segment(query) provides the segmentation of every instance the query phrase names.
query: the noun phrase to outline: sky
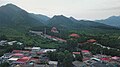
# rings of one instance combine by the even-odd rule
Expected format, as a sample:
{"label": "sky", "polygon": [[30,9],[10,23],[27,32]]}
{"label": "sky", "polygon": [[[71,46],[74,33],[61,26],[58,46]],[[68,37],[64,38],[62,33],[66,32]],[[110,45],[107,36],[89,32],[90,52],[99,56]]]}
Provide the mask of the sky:
{"label": "sky", "polygon": [[54,16],[55,15],[64,15],[68,17],[73,16],[71,17],[75,17],[75,18],[80,20],[81,19],[93,20],[104,19],[114,15],[115,16],[119,16],[120,14],[120,0],[0,0],[0,5],[1,5],[5,4],[10,3],[14,4],[23,9],[31,13],[41,14],[46,15],[50,17]]}

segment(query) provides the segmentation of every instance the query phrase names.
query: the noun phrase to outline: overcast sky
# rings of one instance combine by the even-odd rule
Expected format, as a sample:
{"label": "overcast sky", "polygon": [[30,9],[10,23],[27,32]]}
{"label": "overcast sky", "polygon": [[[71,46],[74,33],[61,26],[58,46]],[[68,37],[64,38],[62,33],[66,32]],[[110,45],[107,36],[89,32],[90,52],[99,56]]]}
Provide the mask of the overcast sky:
{"label": "overcast sky", "polygon": [[78,19],[86,19],[91,20],[102,19],[106,18],[110,16],[117,15],[117,16],[120,15],[120,0],[0,0],[0,5],[2,5],[8,3],[12,3],[16,5],[29,12],[34,13],[46,15],[50,17],[52,17],[54,15],[61,15],[61,14],[66,16],[68,17],[72,16]]}

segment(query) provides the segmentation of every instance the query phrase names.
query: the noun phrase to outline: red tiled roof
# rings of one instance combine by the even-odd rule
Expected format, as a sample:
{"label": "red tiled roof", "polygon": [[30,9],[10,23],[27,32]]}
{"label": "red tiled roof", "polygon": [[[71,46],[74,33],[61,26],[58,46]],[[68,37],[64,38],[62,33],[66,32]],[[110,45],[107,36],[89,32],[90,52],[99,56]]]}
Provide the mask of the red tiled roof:
{"label": "red tiled roof", "polygon": [[24,56],[24,55],[20,53],[16,53],[16,54],[11,55],[13,56]]}
{"label": "red tiled roof", "polygon": [[29,60],[39,60],[36,58],[32,58]]}
{"label": "red tiled roof", "polygon": [[58,32],[56,27],[53,27],[51,30],[51,32]]}
{"label": "red tiled roof", "polygon": [[30,57],[25,57],[18,59],[17,62],[26,62],[30,60]]}
{"label": "red tiled roof", "polygon": [[72,37],[76,37],[78,38],[81,37],[77,34],[74,33],[69,35]]}
{"label": "red tiled roof", "polygon": [[80,52],[73,52],[73,54],[80,54]]}
{"label": "red tiled roof", "polygon": [[22,51],[20,50],[14,50],[11,52],[16,53],[20,53]]}
{"label": "red tiled roof", "polygon": [[89,58],[83,58],[82,60],[84,61],[89,60],[91,59]]}
{"label": "red tiled roof", "polygon": [[43,54],[45,52],[37,52],[37,54]]}
{"label": "red tiled roof", "polygon": [[52,30],[57,30],[57,28],[55,27],[53,27]]}
{"label": "red tiled roof", "polygon": [[95,42],[97,41],[95,39],[91,39],[89,40],[86,41],[92,43]]}
{"label": "red tiled roof", "polygon": [[88,50],[83,50],[81,51],[86,53],[87,52],[91,52]]}
{"label": "red tiled roof", "polygon": [[66,42],[66,40],[59,38],[55,38],[58,40],[64,42]]}
{"label": "red tiled roof", "polygon": [[120,59],[120,57],[115,56],[113,57],[110,58],[114,60]]}
{"label": "red tiled roof", "polygon": [[110,61],[110,58],[101,58],[102,61]]}
{"label": "red tiled roof", "polygon": [[31,51],[24,50],[22,51],[20,52],[29,52]]}

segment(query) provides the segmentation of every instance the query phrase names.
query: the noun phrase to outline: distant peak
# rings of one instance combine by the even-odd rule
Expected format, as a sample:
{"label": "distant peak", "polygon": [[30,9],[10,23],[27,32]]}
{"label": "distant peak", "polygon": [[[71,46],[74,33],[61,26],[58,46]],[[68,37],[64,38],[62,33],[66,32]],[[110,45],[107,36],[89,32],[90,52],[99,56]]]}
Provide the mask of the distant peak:
{"label": "distant peak", "polygon": [[53,16],[53,18],[68,18],[66,16],[62,15],[57,15]]}
{"label": "distant peak", "polygon": [[107,19],[117,18],[120,18],[120,16],[112,16]]}
{"label": "distant peak", "polygon": [[5,5],[8,6],[17,6],[11,3]]}
{"label": "distant peak", "polygon": [[3,7],[17,7],[17,6],[11,3],[7,4],[2,6]]}
{"label": "distant peak", "polygon": [[71,16],[70,19],[72,19],[77,20],[75,18]]}
{"label": "distant peak", "polygon": [[73,17],[70,17],[71,20],[75,22],[78,22],[78,20]]}
{"label": "distant peak", "polygon": [[19,7],[13,4],[9,3],[9,4],[4,5],[0,7],[2,10],[2,8],[10,10],[12,10],[19,11],[24,10]]}
{"label": "distant peak", "polygon": [[53,17],[66,17],[63,15],[56,15]]}
{"label": "distant peak", "polygon": [[71,16],[70,18],[75,18]]}

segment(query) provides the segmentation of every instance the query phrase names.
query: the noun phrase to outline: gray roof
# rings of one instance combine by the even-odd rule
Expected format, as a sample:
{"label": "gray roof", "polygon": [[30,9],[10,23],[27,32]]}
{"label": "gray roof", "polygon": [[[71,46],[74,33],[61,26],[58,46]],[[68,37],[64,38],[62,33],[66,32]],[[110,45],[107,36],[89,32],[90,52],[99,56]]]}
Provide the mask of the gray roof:
{"label": "gray roof", "polygon": [[99,62],[95,62],[97,63],[94,63],[90,66],[93,67],[107,67],[107,65]]}

